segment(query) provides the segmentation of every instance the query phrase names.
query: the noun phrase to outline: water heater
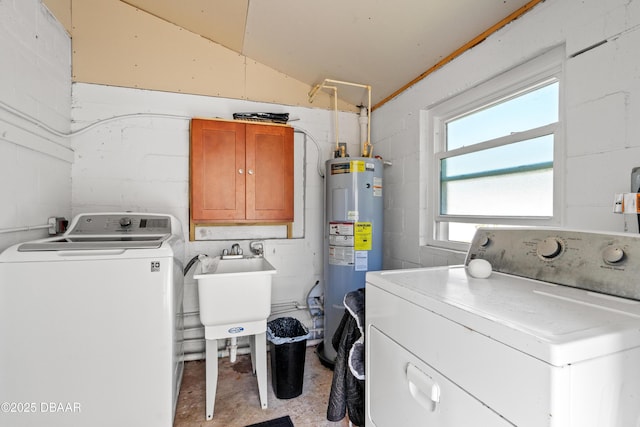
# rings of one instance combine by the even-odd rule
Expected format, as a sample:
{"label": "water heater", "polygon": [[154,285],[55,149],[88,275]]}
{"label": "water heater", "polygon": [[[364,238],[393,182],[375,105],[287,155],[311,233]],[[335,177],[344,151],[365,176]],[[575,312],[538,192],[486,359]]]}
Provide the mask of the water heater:
{"label": "water heater", "polygon": [[332,338],[341,321],[345,311],[343,300],[346,293],[364,287],[366,271],[382,270],[383,208],[383,163],[380,159],[364,157],[343,157],[327,160],[326,167],[324,252],[324,336],[322,345],[318,350],[318,354],[323,363],[333,365],[337,354],[332,344]]}

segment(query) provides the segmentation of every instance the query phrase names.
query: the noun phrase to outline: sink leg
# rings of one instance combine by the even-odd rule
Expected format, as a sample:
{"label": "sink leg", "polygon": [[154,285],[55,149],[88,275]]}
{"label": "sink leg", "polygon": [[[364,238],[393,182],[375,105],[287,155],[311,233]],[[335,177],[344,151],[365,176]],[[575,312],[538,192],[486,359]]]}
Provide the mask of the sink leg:
{"label": "sink leg", "polygon": [[216,339],[206,339],[206,344],[206,419],[210,421],[213,417],[218,373],[218,348]]}
{"label": "sink leg", "polygon": [[252,373],[255,374],[256,372],[256,335],[254,334],[249,337],[250,352],[252,367]]}
{"label": "sink leg", "polygon": [[267,406],[267,366],[266,359],[267,355],[266,346],[266,333],[256,334],[252,337],[254,341],[253,352],[255,355],[255,370],[257,377],[261,407],[266,410]]}

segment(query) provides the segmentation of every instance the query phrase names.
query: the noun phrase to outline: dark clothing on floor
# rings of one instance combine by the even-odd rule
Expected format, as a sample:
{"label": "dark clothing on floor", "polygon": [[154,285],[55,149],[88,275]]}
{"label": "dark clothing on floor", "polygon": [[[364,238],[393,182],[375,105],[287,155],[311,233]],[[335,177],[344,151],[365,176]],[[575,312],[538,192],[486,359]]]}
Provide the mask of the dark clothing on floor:
{"label": "dark clothing on floor", "polygon": [[337,353],[327,413],[327,419],[334,422],[342,420],[347,412],[353,425],[364,426],[364,355],[363,346],[364,308],[364,288],[348,293],[345,297],[345,313],[332,339],[332,344]]}

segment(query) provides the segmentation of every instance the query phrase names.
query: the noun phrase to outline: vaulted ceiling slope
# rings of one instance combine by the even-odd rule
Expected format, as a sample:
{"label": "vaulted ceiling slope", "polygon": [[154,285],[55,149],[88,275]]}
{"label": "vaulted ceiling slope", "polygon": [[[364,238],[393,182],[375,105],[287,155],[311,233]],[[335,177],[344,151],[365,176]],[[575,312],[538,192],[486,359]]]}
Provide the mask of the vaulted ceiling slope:
{"label": "vaulted ceiling slope", "polygon": [[[327,78],[372,86],[372,104],[378,105],[401,91],[433,69],[481,41],[489,34],[524,13],[543,0],[321,0],[119,0],[128,5],[203,37],[312,87]],[[341,91],[339,97],[354,105],[367,105],[363,90]],[[49,5],[70,3],[74,0],[43,0]]]}
{"label": "vaulted ceiling slope", "polygon": [[[396,92],[463,45],[528,4],[530,0],[398,0],[394,1],[374,0],[194,0],[185,1],[164,0],[122,0],[134,6],[225,46],[309,85],[314,85],[328,78],[371,85],[374,105]],[[352,100],[356,105],[361,101]]]}

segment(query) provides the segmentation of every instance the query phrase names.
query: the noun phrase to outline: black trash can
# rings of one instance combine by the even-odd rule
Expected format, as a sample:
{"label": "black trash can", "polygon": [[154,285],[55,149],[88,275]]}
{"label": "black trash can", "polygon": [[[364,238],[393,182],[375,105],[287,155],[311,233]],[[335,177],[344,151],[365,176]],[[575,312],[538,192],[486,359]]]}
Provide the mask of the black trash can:
{"label": "black trash can", "polygon": [[288,399],[296,397],[302,393],[306,346],[306,342],[309,335],[308,329],[297,319],[290,317],[285,317],[272,320],[267,325],[267,337],[269,341],[273,391],[278,399]]}

